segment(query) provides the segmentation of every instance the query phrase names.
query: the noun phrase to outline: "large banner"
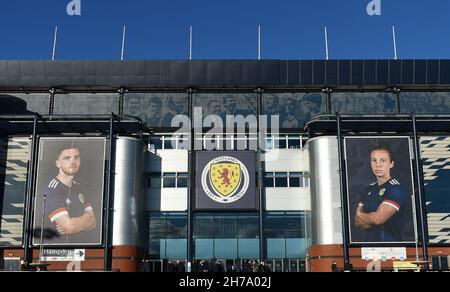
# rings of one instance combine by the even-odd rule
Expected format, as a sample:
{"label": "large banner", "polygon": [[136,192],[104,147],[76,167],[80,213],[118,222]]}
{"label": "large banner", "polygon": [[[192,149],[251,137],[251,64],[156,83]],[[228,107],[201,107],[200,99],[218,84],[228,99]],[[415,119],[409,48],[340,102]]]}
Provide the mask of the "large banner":
{"label": "large banner", "polygon": [[409,137],[346,137],[344,140],[347,175],[347,187],[350,229],[350,242],[358,244],[375,243],[415,243],[415,230],[413,206],[414,194],[410,141]]}
{"label": "large banner", "polygon": [[195,209],[200,210],[256,210],[258,207],[258,203],[256,191],[255,167],[256,161],[256,154],[252,151],[200,151],[196,153],[196,179]]}
{"label": "large banner", "polygon": [[27,167],[29,159],[30,145],[30,137],[22,138],[18,137],[0,138],[0,139],[0,246],[21,246],[22,242],[24,209],[26,191],[27,173]]}
{"label": "large banner", "polygon": [[428,227],[429,242],[433,244],[450,244],[450,155],[450,137],[442,136],[425,136],[420,138],[422,164],[423,168],[425,196],[427,209]]}
{"label": "large banner", "polygon": [[100,245],[102,241],[101,231],[102,221],[104,176],[106,139],[102,138],[41,138],[40,142],[38,160],[37,179],[35,192],[34,233],[33,244],[40,245],[42,236],[42,245],[58,245],[62,246],[77,245]]}

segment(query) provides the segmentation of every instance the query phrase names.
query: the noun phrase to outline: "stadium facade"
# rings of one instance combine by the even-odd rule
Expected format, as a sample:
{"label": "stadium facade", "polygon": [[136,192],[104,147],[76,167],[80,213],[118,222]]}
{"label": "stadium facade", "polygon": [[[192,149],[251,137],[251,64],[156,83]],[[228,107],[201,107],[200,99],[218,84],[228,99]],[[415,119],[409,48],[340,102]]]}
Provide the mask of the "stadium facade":
{"label": "stadium facade", "polygon": [[[200,261],[222,261],[225,270],[233,265],[238,268],[247,260],[266,261],[272,271],[330,271],[334,260],[338,268],[366,270],[369,260],[382,258],[381,269],[393,270],[399,262],[419,261],[434,269],[446,269],[450,250],[450,179],[450,60],[304,60],[220,61],[0,61],[0,257],[3,270],[12,270],[44,261],[54,270],[65,270],[69,264],[84,270],[165,271],[178,268],[172,264],[179,261],[191,270],[198,270]],[[395,158],[389,187],[380,186],[372,196],[405,218],[395,224],[387,221],[396,232],[390,233],[383,226],[385,219],[368,229],[358,223],[359,207],[368,188],[375,179],[371,169],[371,147],[388,144]],[[59,148],[68,142],[79,151],[80,168],[75,178],[81,187],[77,190],[71,183],[66,193],[60,175]],[[95,223],[87,230],[61,232],[58,220],[69,214],[78,202],[95,216]],[[406,193],[402,201],[390,193],[393,188]],[[68,196],[58,205],[51,198],[63,193]],[[82,259],[80,263],[70,263],[78,256]],[[236,118],[227,123],[227,116]]]}

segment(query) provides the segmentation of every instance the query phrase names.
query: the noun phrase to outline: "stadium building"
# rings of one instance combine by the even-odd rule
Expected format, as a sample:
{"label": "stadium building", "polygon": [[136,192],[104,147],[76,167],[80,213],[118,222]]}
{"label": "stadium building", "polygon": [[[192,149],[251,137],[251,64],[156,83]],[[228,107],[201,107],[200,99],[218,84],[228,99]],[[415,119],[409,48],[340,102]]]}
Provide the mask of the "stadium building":
{"label": "stadium building", "polygon": [[[0,261],[2,270],[16,270],[48,264],[49,270],[75,269],[117,271],[161,271],[204,270],[206,262],[221,262],[223,270],[240,269],[249,261],[264,261],[271,270],[278,272],[331,271],[334,261],[337,269],[366,270],[371,260],[382,259],[379,269],[394,270],[414,264],[435,269],[446,269],[450,250],[450,179],[450,60],[306,60],[220,61],[0,61]],[[378,170],[378,163],[387,165],[387,175]],[[388,159],[374,157],[388,153]]]}

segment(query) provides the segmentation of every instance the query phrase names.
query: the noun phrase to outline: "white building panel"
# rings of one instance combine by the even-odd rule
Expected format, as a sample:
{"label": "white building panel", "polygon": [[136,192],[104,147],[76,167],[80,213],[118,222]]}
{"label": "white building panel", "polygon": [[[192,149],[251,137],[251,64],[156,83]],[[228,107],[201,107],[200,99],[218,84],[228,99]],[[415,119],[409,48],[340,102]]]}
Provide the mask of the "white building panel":
{"label": "white building panel", "polygon": [[188,188],[163,188],[161,189],[147,189],[146,211],[187,211],[187,200]]}
{"label": "white building panel", "polygon": [[266,211],[292,211],[307,210],[311,210],[310,193],[308,188],[265,188],[266,200]]}
{"label": "white building panel", "polygon": [[188,172],[188,150],[181,150],[169,149],[167,150],[163,150],[149,151],[147,157],[147,172]]}
{"label": "white building panel", "polygon": [[263,156],[265,163],[265,172],[309,172],[309,155],[307,150],[295,149],[272,149],[267,151]]}

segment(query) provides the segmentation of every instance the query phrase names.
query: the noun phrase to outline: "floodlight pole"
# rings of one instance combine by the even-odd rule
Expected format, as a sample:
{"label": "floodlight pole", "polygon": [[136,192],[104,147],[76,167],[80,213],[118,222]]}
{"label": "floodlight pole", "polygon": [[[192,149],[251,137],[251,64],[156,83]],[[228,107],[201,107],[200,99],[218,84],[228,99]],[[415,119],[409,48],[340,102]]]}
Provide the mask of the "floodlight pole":
{"label": "floodlight pole", "polygon": [[54,36],[53,44],[52,57],[52,61],[56,60],[55,59],[56,49],[57,40],[58,26],[55,27]]}

